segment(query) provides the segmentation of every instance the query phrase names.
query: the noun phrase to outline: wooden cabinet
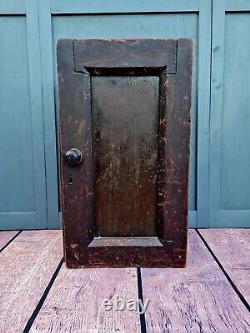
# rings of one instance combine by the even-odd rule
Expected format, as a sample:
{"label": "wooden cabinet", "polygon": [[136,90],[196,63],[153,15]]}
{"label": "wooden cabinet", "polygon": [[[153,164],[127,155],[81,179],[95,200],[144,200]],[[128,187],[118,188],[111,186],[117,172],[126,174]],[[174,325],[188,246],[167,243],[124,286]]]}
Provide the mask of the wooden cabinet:
{"label": "wooden cabinet", "polygon": [[192,42],[186,39],[174,40],[145,39],[137,40],[101,40],[60,40],[57,47],[60,112],[61,189],[64,231],[64,250],[67,267],[89,267],[98,266],[119,267],[130,266],[165,267],[169,266],[180,267],[185,265],[186,251],[187,206],[189,154],[191,94]]}

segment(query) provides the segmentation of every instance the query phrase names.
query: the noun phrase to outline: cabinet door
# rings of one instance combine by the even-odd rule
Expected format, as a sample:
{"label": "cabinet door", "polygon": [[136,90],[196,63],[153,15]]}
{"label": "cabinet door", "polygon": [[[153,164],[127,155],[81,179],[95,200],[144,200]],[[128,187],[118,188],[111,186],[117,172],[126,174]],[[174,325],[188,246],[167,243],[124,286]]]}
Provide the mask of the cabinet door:
{"label": "cabinet door", "polygon": [[190,123],[192,47],[191,40],[159,40],[155,39],[133,40],[89,40],[59,40],[58,45],[58,69],[60,113],[61,189],[63,211],[65,260],[68,267],[110,266],[115,267],[131,266],[158,267],[174,266],[179,267],[185,265],[186,249],[187,208]]}

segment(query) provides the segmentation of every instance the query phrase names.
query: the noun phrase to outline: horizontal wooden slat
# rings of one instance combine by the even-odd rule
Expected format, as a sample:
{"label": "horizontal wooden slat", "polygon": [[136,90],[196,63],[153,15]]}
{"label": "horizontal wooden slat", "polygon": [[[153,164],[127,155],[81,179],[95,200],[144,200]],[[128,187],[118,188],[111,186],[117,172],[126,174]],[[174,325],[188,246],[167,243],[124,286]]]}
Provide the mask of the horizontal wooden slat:
{"label": "horizontal wooden slat", "polygon": [[93,14],[102,13],[136,13],[159,12],[175,12],[198,11],[202,0],[188,0],[190,1],[182,0],[169,1],[161,0],[156,1],[140,0],[139,1],[127,0],[126,2],[122,1],[111,0],[103,2],[102,0],[87,1],[75,0],[72,7],[72,3],[66,0],[51,0],[51,10],[52,14],[61,14],[84,13],[88,14],[93,13]]}
{"label": "horizontal wooden slat", "polygon": [[[167,67],[167,73],[176,73],[176,65],[177,61],[176,57],[178,40],[170,39],[139,39],[135,40],[125,39],[114,39],[110,40],[96,39],[81,39],[74,41],[74,60],[75,70],[79,72],[83,71],[84,67],[89,68],[101,68],[105,69],[114,68],[128,68],[132,66],[134,68],[140,67],[141,68],[146,68],[150,67],[155,68],[162,68]],[[58,42],[58,51],[62,46],[62,49],[66,41],[62,40]],[[100,55],[100,49],[101,51],[101,58]]]}
{"label": "horizontal wooden slat", "polygon": [[1,0],[0,3],[0,15],[16,15],[25,14],[25,0]]}
{"label": "horizontal wooden slat", "polygon": [[225,10],[228,11],[250,11],[250,4],[249,0],[236,0],[238,1],[232,0],[226,0],[225,3]]}
{"label": "horizontal wooden slat", "polygon": [[142,279],[144,300],[150,299],[148,309],[145,315],[147,328],[148,333],[172,332],[176,333],[191,332],[249,332],[250,322],[249,313],[233,289],[207,249],[204,244],[194,230],[189,233],[189,242],[187,267],[183,269],[142,269]]}
{"label": "horizontal wooden slat", "polygon": [[62,257],[62,239],[60,231],[24,231],[14,239],[0,255],[0,319],[0,332],[22,332],[40,299],[59,263]]}
{"label": "horizontal wooden slat", "polygon": [[219,261],[235,285],[239,290],[248,303],[250,304],[250,234],[250,229],[201,229],[200,232]]}
{"label": "horizontal wooden slat", "polygon": [[139,333],[140,329],[139,316],[137,312],[125,310],[123,311],[105,311],[102,306],[103,300],[107,298],[111,299],[118,296],[122,299],[133,299],[137,300],[137,282],[135,269],[68,269],[63,265],[52,287],[44,304],[31,328],[31,332],[67,332],[96,333],[105,332]]}
{"label": "horizontal wooden slat", "polygon": [[[219,215],[219,227],[233,228],[248,227],[249,227],[250,215],[250,210],[220,210]],[[209,226],[212,227],[212,225]]]}
{"label": "horizontal wooden slat", "polygon": [[0,234],[0,252],[2,248],[16,235],[17,235],[18,231],[1,231]]}
{"label": "horizontal wooden slat", "polygon": [[[37,227],[36,224],[36,213],[34,212],[3,212],[1,213],[0,214],[0,222],[1,228],[2,230],[7,229],[7,230],[12,229],[16,230],[19,229],[33,229]],[[44,225],[45,229],[46,225]]]}

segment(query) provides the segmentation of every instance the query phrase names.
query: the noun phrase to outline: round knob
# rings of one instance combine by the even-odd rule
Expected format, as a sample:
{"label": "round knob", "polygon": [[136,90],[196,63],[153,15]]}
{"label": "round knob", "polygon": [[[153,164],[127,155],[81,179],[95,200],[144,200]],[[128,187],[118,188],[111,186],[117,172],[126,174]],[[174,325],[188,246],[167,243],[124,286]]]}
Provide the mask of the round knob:
{"label": "round knob", "polygon": [[71,166],[76,166],[80,164],[82,160],[82,155],[80,151],[76,148],[72,148],[66,152],[65,155],[65,159],[68,165]]}

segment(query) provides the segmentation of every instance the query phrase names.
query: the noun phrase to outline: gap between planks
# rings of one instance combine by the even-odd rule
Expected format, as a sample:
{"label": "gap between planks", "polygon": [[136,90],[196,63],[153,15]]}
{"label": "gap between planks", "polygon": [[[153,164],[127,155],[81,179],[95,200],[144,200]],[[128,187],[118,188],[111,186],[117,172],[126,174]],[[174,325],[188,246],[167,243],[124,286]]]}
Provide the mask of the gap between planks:
{"label": "gap between planks", "polygon": [[221,332],[225,333],[250,332],[250,322],[249,313],[244,305],[239,298],[201,239],[194,230],[190,230],[189,234],[187,267],[179,269],[178,268],[168,269],[142,269],[142,282],[144,299],[150,299],[150,304],[145,315],[147,331],[147,333],[159,333],[166,332],[170,333],[199,332]]}
{"label": "gap between planks", "polygon": [[0,234],[0,252],[2,252],[21,232],[22,231],[1,231]]}
{"label": "gap between planks", "polygon": [[[155,272],[156,277],[164,280],[163,284],[154,281],[149,285],[153,290],[153,307],[151,302],[148,313],[144,316],[140,316],[140,324],[138,318],[130,313],[122,313],[121,317],[114,312],[109,313],[110,317],[100,309],[100,305],[107,291],[111,299],[115,295],[129,298],[128,291],[124,292],[125,285],[132,285],[134,290],[134,297],[147,299],[148,291],[140,277],[140,269],[137,270],[138,276],[138,295],[135,289],[135,283],[131,283],[121,278],[125,274],[124,269],[113,269],[83,270],[68,270],[63,266],[30,331],[35,332],[63,332],[68,330],[74,332],[114,332],[118,330],[125,332],[138,332],[145,333],[168,332],[179,333],[195,331],[204,332],[208,331],[239,332],[248,332],[250,327],[248,313],[237,297],[224,275],[215,262],[202,241],[194,231],[189,231],[189,257],[187,269],[142,269],[143,274],[148,271]],[[91,299],[88,307],[84,304],[84,300]],[[97,289],[96,284],[102,284],[102,290]],[[161,299],[166,294],[169,295],[163,303]],[[118,275],[114,276],[114,272],[120,271]],[[169,310],[163,308],[170,304]],[[110,292],[111,285],[116,287]],[[176,295],[171,298],[171,292]],[[157,289],[161,291],[157,296]],[[97,273],[98,277],[93,278]],[[65,304],[63,299],[67,300]],[[154,315],[150,317],[153,311]],[[134,269],[126,269],[129,271]]]}
{"label": "gap between planks", "polygon": [[[125,332],[141,333],[138,313],[129,311],[115,311],[107,312],[102,310],[100,306],[103,299],[118,296],[124,299],[138,299],[137,280],[136,269],[88,269],[70,270],[60,264],[56,270],[56,265],[60,261],[62,244],[61,239],[61,232],[54,231],[26,231],[11,244],[8,249],[0,259],[0,262],[5,269],[0,272],[0,287],[2,286],[0,294],[0,329],[1,333],[14,332],[64,332],[68,331],[77,332],[94,332],[97,327],[101,327],[105,331],[119,330]],[[52,302],[57,304],[50,309],[49,305]],[[49,324],[44,326],[43,319]],[[3,293],[4,288],[9,292]],[[72,313],[73,323],[70,319]]]}
{"label": "gap between planks", "polygon": [[0,255],[0,264],[1,268],[0,273],[0,333],[23,332],[27,322],[40,300],[46,288],[62,257],[62,238],[61,231],[41,230],[37,231],[24,231],[15,238]]}
{"label": "gap between planks", "polygon": [[249,281],[250,265],[249,252],[250,254],[250,229],[196,229],[197,232],[201,238],[230,283],[248,310],[250,310],[250,285]]}
{"label": "gap between planks", "polygon": [[[145,333],[146,329],[142,324],[144,320],[148,333],[167,332],[191,332],[191,330],[202,332],[210,331],[237,332],[248,332],[250,327],[248,318],[244,308],[221,271],[215,262],[202,241],[194,231],[189,231],[189,247],[188,266],[184,269],[141,269],[142,279],[140,283],[140,269],[138,273],[138,281],[135,269],[111,269],[67,270],[64,265],[60,271],[54,267],[46,277],[43,288],[37,288],[38,293],[29,300],[30,308],[25,304],[26,288],[32,286],[27,282],[17,291],[18,284],[14,283],[10,295],[12,299],[6,303],[9,315],[5,316],[5,327],[0,327],[1,332],[13,332],[21,332],[25,324],[27,332],[64,332],[68,329],[72,332],[90,332],[90,328],[97,333],[109,330],[119,329],[123,332],[140,332]],[[107,296],[111,297],[117,295],[121,297],[134,298],[138,297],[139,290],[139,297],[147,299],[150,294],[152,295],[146,316],[141,318],[135,313],[114,312],[104,313],[100,308],[100,301]],[[33,246],[27,248],[27,243],[32,243],[37,248],[37,242],[33,242],[32,237],[18,240],[21,235],[8,246],[14,246],[15,251],[18,256],[17,246],[23,243],[27,250],[34,251]],[[58,250],[63,245],[52,241],[49,246],[51,252]],[[6,259],[12,260],[13,256],[8,247],[4,253]],[[30,236],[38,236],[42,231],[23,233],[30,233]],[[39,270],[33,275],[34,281],[38,278]],[[30,297],[32,288],[28,288],[27,293]],[[39,241],[38,250],[44,243]],[[13,294],[15,289],[15,302],[13,302]],[[2,296],[0,303],[1,316],[3,319],[1,308]],[[0,274],[0,286],[3,278]],[[30,325],[26,325],[30,317]],[[13,327],[7,325],[14,322]],[[26,258],[25,263],[29,256],[23,254]],[[15,320],[18,314],[19,321]],[[20,279],[21,283],[25,274]],[[25,310],[20,309],[20,304]],[[57,262],[61,261],[59,256]]]}
{"label": "gap between planks", "polygon": [[115,268],[111,269],[107,268],[72,269],[68,269],[63,265],[48,295],[29,332],[59,332],[63,333],[67,332],[96,333],[104,332],[112,333],[116,332],[129,333],[140,333],[140,322],[138,312],[125,310],[123,311],[116,311],[113,309],[107,311],[101,306],[104,299],[111,299],[117,296],[123,299],[138,299],[136,268]]}

